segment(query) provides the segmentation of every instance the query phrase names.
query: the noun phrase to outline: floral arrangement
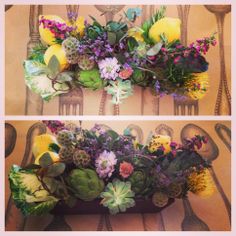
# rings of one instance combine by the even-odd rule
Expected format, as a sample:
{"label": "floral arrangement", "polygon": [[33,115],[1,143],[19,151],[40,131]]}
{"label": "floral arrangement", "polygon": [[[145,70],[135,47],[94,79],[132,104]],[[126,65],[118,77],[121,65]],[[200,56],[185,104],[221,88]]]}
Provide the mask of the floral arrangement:
{"label": "floral arrangement", "polygon": [[145,146],[139,143],[127,128],[122,136],[110,129],[105,129],[100,125],[96,125],[89,131],[76,126],[69,126],[59,121],[43,121],[52,133],[36,136],[33,145],[32,151],[35,158],[34,163],[24,167],[13,165],[9,174],[10,186],[14,202],[24,215],[39,215],[49,212],[62,201],[72,208],[77,201],[92,201],[100,198],[100,204],[108,208],[111,214],[116,214],[120,212],[125,212],[128,208],[135,207],[136,199],[152,200],[154,207],[161,208],[167,205],[170,199],[186,197],[189,191],[203,197],[211,196],[215,188],[210,174],[208,170],[209,165],[197,152],[207,141],[205,137],[197,135],[190,139],[186,139],[183,144],[172,143],[169,136],[157,135],[151,135]]}
{"label": "floral arrangement", "polygon": [[146,88],[150,88],[153,94],[161,96],[167,94],[195,99],[201,99],[206,93],[209,86],[208,69],[208,63],[204,56],[211,46],[216,44],[215,35],[199,39],[188,46],[182,45],[180,41],[181,21],[177,18],[165,17],[165,6],[161,8],[139,27],[134,23],[141,14],[141,8],[130,8],[122,15],[119,21],[110,21],[102,26],[95,18],[91,17],[91,24],[81,16],[77,18],[72,14],[68,15],[70,20],[66,21],[59,17],[54,15],[39,16],[39,31],[41,38],[41,43],[32,48],[29,58],[24,61],[25,81],[28,87],[47,101],[62,93],[67,93],[77,86],[94,90],[105,89],[112,97],[112,103],[120,104],[122,100],[133,94],[133,86],[137,85]]}

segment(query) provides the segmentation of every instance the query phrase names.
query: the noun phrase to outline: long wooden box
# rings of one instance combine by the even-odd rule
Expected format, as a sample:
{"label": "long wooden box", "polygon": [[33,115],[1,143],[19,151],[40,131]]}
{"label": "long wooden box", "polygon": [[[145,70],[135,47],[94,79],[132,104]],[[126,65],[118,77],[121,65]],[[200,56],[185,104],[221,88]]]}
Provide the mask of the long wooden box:
{"label": "long wooden box", "polygon": [[[103,207],[100,203],[101,199],[96,199],[96,200],[88,202],[82,201],[83,200],[78,200],[76,204],[72,209],[63,202],[59,202],[56,206],[51,212],[53,214],[60,214],[64,215],[71,214],[109,214],[109,209],[105,207]],[[136,204],[133,208],[128,208],[126,212],[124,213],[155,213],[159,212],[170,205],[174,202],[174,199],[169,199],[168,204],[164,207],[157,207],[153,204],[151,199],[146,200],[144,199],[136,199]]]}

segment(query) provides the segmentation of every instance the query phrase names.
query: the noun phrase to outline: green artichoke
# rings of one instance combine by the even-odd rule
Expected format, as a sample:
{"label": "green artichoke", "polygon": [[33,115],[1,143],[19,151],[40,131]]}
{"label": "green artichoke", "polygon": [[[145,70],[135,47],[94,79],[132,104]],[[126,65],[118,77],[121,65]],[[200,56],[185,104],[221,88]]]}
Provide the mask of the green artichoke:
{"label": "green artichoke", "polygon": [[140,169],[141,170],[138,170],[134,171],[132,175],[130,176],[128,180],[131,182],[132,190],[136,193],[134,194],[141,195],[146,195],[150,193],[151,193],[152,189],[152,184],[153,182],[150,176],[144,171]]}
{"label": "green artichoke", "polygon": [[106,187],[104,192],[101,193],[100,197],[104,199],[101,202],[102,205],[109,208],[110,213],[114,215],[120,212],[125,212],[127,208],[133,207],[135,204],[135,202],[133,198],[135,194],[131,189],[131,183],[129,182],[123,182],[119,180],[115,179],[112,183],[108,183]]}
{"label": "green artichoke", "polygon": [[97,69],[94,69],[90,70],[82,70],[77,73],[77,77],[79,84],[86,88],[89,88],[95,90],[100,89],[104,87],[104,82],[100,75],[99,71]]}
{"label": "green artichoke", "polygon": [[103,190],[104,188],[104,183],[102,179],[100,179],[95,171],[91,169],[82,168],[80,169],[76,169],[72,170],[67,179],[68,184],[73,190],[75,196],[85,201],[91,201],[98,197]]}
{"label": "green artichoke", "polygon": [[131,80],[133,84],[136,84],[143,87],[146,87],[148,83],[148,79],[147,81],[145,72],[138,69],[135,69],[132,75]]}

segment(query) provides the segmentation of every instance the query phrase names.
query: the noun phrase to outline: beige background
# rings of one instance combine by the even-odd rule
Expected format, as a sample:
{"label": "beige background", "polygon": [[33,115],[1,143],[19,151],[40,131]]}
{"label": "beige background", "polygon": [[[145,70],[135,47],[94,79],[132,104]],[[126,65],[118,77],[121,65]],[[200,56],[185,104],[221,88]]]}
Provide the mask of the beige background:
{"label": "beige background", "polygon": [[[228,215],[221,197],[217,191],[211,198],[203,199],[190,193],[189,198],[195,213],[205,222],[206,222],[211,230],[230,230]],[[206,131],[212,138],[218,147],[219,149],[219,157],[212,163],[217,176],[229,200],[231,199],[231,154],[222,141],[217,135],[214,128],[216,123],[221,123],[230,128],[230,121],[192,121],[191,123],[198,125]],[[173,140],[180,141],[180,134],[182,127],[191,122],[185,121],[112,121],[108,122],[98,121],[97,123],[107,124],[116,131],[120,133],[130,124],[136,124],[142,128],[145,141],[150,131],[155,132],[155,128],[161,124],[165,124],[174,129]],[[5,195],[6,197],[6,204],[10,195],[7,177],[10,168],[12,164],[20,164],[24,153],[26,137],[26,134],[30,126],[36,122],[34,121],[6,121],[15,127],[17,131],[17,140],[15,148],[11,155],[7,157],[5,169],[6,183]],[[174,204],[162,211],[162,214],[166,230],[181,230],[181,225],[184,215],[182,200],[176,200]],[[111,216],[110,219],[113,229],[114,230],[143,230],[144,228],[142,218],[140,214],[126,214],[124,215]],[[66,222],[71,226],[73,230],[96,230],[99,219],[99,215],[78,215],[74,216],[65,216]],[[29,218],[25,227],[25,230],[42,230],[50,221],[52,217],[50,216],[45,216],[40,218],[34,217]],[[160,230],[160,214],[145,214],[145,225],[148,230]],[[17,217],[19,216],[19,212],[14,209],[14,214],[12,214],[6,227],[6,230],[17,230],[19,226],[20,221]],[[82,126],[85,128],[90,128],[94,125],[94,121],[83,121]]]}
{"label": "beige background", "polygon": [[[26,96],[26,89],[24,79],[22,63],[26,56],[26,46],[29,39],[29,29],[28,25],[29,11],[29,6],[19,5],[15,5],[5,13],[5,38],[6,42],[5,51],[5,82],[5,92],[6,115],[23,115]],[[199,5],[195,5],[190,8],[188,31],[188,41],[189,43],[199,38],[209,35],[217,30],[216,20],[214,15],[206,10],[205,6]],[[220,66],[219,50],[218,46],[211,48],[206,57],[210,64],[209,71],[211,88],[207,96],[199,102],[199,115],[213,115],[220,75],[219,74]],[[141,89],[137,87],[133,96],[127,99],[120,107],[120,114],[127,115],[137,115],[141,114]],[[229,86],[231,77],[230,71],[231,69],[231,15],[229,12],[225,19],[225,35],[224,33],[225,45],[226,69]],[[98,114],[98,109],[101,96],[101,91],[94,92],[92,91],[84,91],[84,115],[94,115]],[[167,96],[161,99],[160,110],[160,115],[169,115],[173,114],[173,97]],[[92,15],[105,24],[105,19],[92,5],[88,6],[82,5],[79,10],[80,14],[88,18],[88,14]],[[55,5],[50,6],[48,5],[43,7],[44,14],[56,14],[66,19],[66,10],[65,6]],[[153,97],[148,90],[145,93],[144,114],[150,115],[154,114],[153,101]],[[58,115],[58,98],[54,98],[50,103],[45,104],[44,109],[44,114],[49,115]],[[174,17],[178,17],[177,9],[175,5],[167,7],[167,16]],[[113,110],[112,105],[108,102],[106,109],[106,114],[112,114]],[[114,19],[119,19],[119,14]]]}

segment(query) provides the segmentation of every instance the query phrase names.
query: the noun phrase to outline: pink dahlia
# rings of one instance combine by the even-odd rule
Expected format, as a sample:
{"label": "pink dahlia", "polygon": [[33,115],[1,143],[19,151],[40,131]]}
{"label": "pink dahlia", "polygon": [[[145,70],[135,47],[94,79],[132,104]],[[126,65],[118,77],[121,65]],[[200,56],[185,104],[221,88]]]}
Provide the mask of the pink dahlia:
{"label": "pink dahlia", "polygon": [[121,176],[124,178],[128,178],[132,173],[134,169],[132,164],[127,162],[123,161],[120,165],[119,171]]}

